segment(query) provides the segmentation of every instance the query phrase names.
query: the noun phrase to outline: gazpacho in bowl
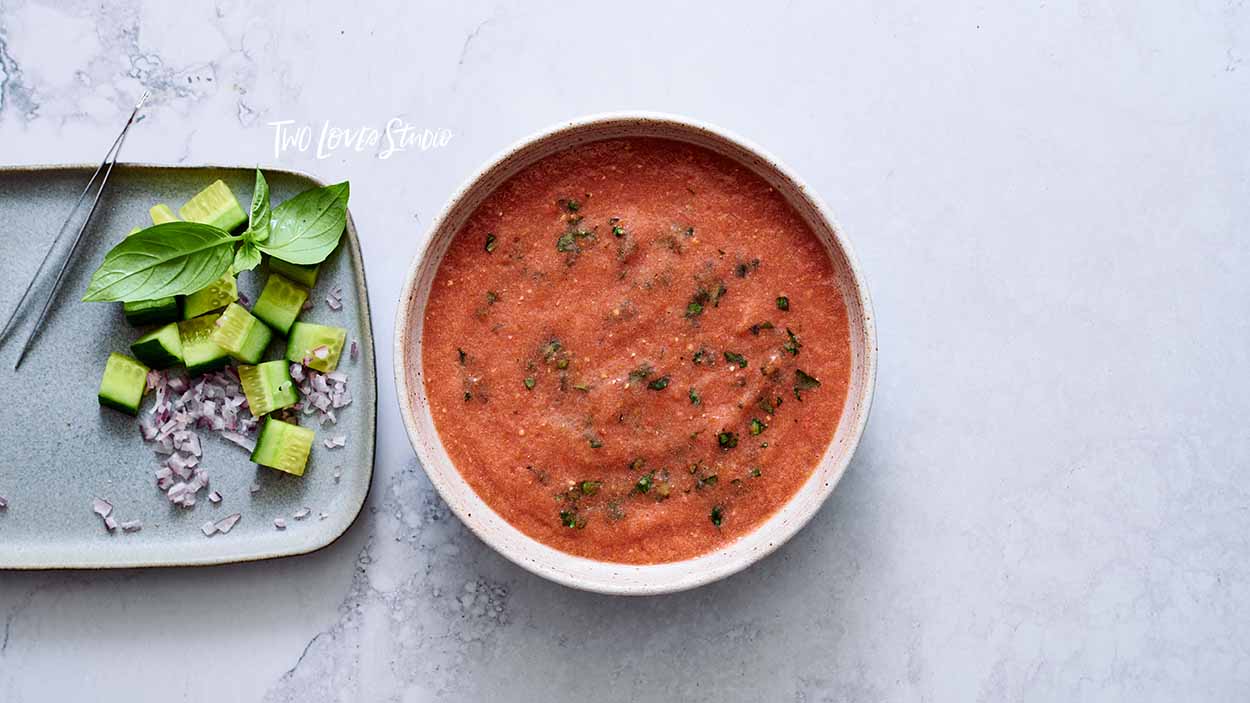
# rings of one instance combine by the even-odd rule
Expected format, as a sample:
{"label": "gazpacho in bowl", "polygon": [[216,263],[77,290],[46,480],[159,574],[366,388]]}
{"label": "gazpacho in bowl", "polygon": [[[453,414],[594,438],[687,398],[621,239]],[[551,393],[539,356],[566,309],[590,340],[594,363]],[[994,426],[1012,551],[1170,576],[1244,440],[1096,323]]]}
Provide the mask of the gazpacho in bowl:
{"label": "gazpacho in bowl", "polygon": [[[401,302],[396,367],[406,419],[413,435],[412,402],[424,421],[413,442],[443,497],[448,468],[462,481],[451,507],[493,545],[476,521],[486,516],[546,548],[511,556],[522,564],[550,551],[606,565],[645,581],[645,570],[716,559],[778,517],[832,457],[844,467],[866,417],[875,351],[866,295],[842,244],[814,202],[765,156],[753,162],[718,146],[725,136],[668,117],[590,119],[578,130],[544,135],[501,158],[448,206]],[[664,585],[638,588],[556,578],[571,585],[614,592],[675,590]],[[742,566],[784,540],[784,535],[753,553]],[[477,509],[458,501],[465,485]]]}

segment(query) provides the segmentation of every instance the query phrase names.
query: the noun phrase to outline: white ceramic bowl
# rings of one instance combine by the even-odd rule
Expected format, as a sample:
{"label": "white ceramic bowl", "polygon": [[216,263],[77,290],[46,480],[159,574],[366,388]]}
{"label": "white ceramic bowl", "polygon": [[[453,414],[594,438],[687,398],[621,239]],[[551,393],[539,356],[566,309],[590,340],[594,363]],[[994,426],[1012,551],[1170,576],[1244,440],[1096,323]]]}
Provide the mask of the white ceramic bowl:
{"label": "white ceramic bowl", "polygon": [[[846,468],[865,428],[874,388],[877,351],[874,323],[868,293],[849,246],[819,199],[796,176],[761,149],[712,126],[681,117],[651,113],[614,113],[575,119],[519,141],[478,171],[454,194],[438,218],[433,221],[425,248],[410,269],[399,303],[395,331],[395,374],[401,411],[409,438],[430,480],[458,517],[480,538],[511,561],[536,574],[571,587],[602,593],[636,595],[676,592],[729,576],[769,554],[806,524],[830,494]],[[421,351],[424,311],[435,274],[455,234],[485,197],[504,181],[541,158],[576,145],[605,139],[640,136],[667,138],[695,144],[730,157],[754,171],[785,196],[824,243],[833,262],[849,315],[853,356],[849,389],[836,434],[810,478],[778,512],[750,533],[720,549],[692,559],[655,565],[634,565],[595,561],[558,551],[523,534],[494,512],[471,488],[451,462],[436,432],[424,388]]]}

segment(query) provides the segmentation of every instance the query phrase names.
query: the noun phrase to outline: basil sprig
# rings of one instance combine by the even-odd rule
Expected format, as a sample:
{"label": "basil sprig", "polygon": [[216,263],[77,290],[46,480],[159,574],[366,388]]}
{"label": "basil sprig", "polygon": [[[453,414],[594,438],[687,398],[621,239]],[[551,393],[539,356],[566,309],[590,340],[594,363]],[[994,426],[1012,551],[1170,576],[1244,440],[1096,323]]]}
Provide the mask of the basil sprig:
{"label": "basil sprig", "polygon": [[346,182],[305,191],[270,210],[268,185],[259,169],[252,201],[248,229],[240,236],[210,225],[190,222],[172,222],[150,227],[124,239],[109,252],[93,275],[83,300],[93,302],[131,302],[192,293],[204,288],[227,273],[252,269],[261,262],[262,253],[296,264],[318,264],[337,248],[345,227],[349,186]]}
{"label": "basil sprig", "polygon": [[129,236],[110,251],[94,274],[84,297],[85,301],[137,301],[196,292],[221,277],[231,265],[234,255],[234,244],[239,238],[213,226],[189,222],[171,222],[153,226]]}
{"label": "basil sprig", "polygon": [[268,184],[262,173],[258,168],[249,217],[249,226],[242,236],[243,241],[235,253],[231,271],[235,275],[243,271],[253,269],[262,262],[262,253],[258,245],[267,240],[271,230],[271,215]]}
{"label": "basil sprig", "polygon": [[306,191],[278,205],[272,212],[272,227],[267,240],[257,242],[257,246],[266,253],[291,263],[308,265],[320,263],[336,248],[345,226],[346,210],[349,193],[349,184],[344,182],[320,188]]}

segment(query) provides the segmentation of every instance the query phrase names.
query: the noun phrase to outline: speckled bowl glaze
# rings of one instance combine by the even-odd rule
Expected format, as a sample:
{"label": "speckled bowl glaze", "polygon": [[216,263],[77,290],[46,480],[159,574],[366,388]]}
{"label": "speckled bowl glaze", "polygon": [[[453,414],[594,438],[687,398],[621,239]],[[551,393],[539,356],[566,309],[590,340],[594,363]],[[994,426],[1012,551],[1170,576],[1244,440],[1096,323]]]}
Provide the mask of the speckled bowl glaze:
{"label": "speckled bowl glaze", "polygon": [[[793,173],[759,148],[716,127],[681,117],[650,113],[616,113],[575,119],[521,140],[479,170],[452,197],[432,226],[424,249],[411,268],[399,302],[395,330],[395,375],[402,416],[411,442],[430,479],[450,507],[476,535],[507,558],[531,572],[567,586],[606,594],[643,595],[686,590],[729,576],[769,554],[805,525],[829,496],[848,465],[865,428],[874,388],[877,351],[875,329],[868,293],[849,246],[822,203]],[[849,390],[835,436],[812,475],[786,505],[752,532],[722,548],[689,560],[651,565],[637,565],[595,561],[556,550],[522,533],[493,511],[470,487],[450,460],[435,429],[423,383],[422,342],[424,313],[436,272],[452,240],[483,199],[513,175],[546,156],[585,143],[621,137],[659,137],[695,144],[731,158],[757,173],[787,198],[825,245],[834,267],[849,314],[853,357]]]}

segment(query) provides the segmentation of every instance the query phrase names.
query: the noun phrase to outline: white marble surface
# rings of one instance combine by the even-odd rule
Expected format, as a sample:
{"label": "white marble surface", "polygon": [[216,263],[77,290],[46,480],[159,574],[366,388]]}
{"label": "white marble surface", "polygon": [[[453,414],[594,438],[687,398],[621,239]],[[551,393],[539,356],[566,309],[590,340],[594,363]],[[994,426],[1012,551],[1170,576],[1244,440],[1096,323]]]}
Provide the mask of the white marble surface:
{"label": "white marble surface", "polygon": [[[1242,0],[1140,3],[1069,2],[971,3],[894,2],[723,4],[710,11],[631,1],[594,9],[571,4],[417,3],[52,3],[0,0],[0,163],[94,162],[145,85],[155,99],[125,148],[127,160],[285,165],[353,183],[352,205],[364,242],[384,382],[396,294],[426,225],[451,190],[487,157],[522,135],[573,115],[623,108],[670,110],[718,123],[766,145],[821,191],[851,236],[874,294],[882,347],[877,403],[859,454],[835,495],[809,527],[773,557],[733,579],[683,595],[631,600],[580,594],[531,577],[480,545],[433,494],[404,437],[391,384],[381,384],[377,472],[367,510],[341,541],[312,557],[196,570],[0,574],[0,701],[341,700],[1233,701],[1250,698],[1250,373],[1250,243],[1250,9]],[[455,131],[446,149],[376,159],[376,151],[274,155],[271,121],[381,127],[392,117]]]}

